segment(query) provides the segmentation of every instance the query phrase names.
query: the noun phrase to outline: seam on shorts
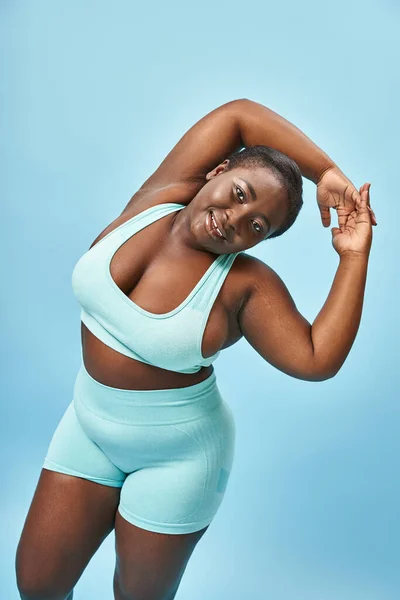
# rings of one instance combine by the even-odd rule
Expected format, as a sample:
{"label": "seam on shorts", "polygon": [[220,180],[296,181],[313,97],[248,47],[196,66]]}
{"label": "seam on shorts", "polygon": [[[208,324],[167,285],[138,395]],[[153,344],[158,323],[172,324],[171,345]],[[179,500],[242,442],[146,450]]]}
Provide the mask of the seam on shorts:
{"label": "seam on shorts", "polygon": [[[185,517],[186,518],[191,517],[199,511],[202,505],[203,501],[205,497],[205,492],[207,487],[207,483],[209,472],[209,466],[208,462],[207,455],[201,443],[194,437],[190,434],[175,425],[171,425],[176,429],[182,433],[186,434],[187,436],[191,438],[197,443],[201,450],[205,459],[206,467],[206,471],[204,481],[204,485],[201,499],[198,506],[195,511]],[[176,522],[181,524],[184,519],[182,519]]]}
{"label": "seam on shorts", "polygon": [[120,425],[129,426],[139,427],[156,426],[172,426],[176,423],[184,423],[199,420],[208,416],[212,413],[219,408],[221,408],[221,404],[217,404],[214,408],[202,415],[187,420],[161,423],[127,423],[123,421],[119,421],[102,416],[86,405],[84,401],[78,396],[76,395],[74,405],[75,405],[76,400],[89,412],[94,415],[98,418],[103,420],[112,422]]}
{"label": "seam on shorts", "polygon": [[56,471],[62,473],[74,475],[97,482],[107,485],[108,484],[113,485],[113,487],[119,487],[123,485],[124,480],[114,480],[105,478],[101,478],[79,472],[73,469],[68,468],[46,458],[42,466],[43,468],[47,468],[47,466],[53,466],[59,469],[62,469],[62,471]]}
{"label": "seam on shorts", "polygon": [[120,503],[118,507],[118,510],[123,517],[126,518],[123,513],[134,519],[137,523],[153,525],[154,526],[164,526],[170,529],[179,529],[188,527],[200,525],[201,528],[211,523],[209,518],[198,521],[194,521],[186,523],[182,523],[181,521],[169,522],[163,522],[150,520],[142,517],[125,508],[125,506]]}

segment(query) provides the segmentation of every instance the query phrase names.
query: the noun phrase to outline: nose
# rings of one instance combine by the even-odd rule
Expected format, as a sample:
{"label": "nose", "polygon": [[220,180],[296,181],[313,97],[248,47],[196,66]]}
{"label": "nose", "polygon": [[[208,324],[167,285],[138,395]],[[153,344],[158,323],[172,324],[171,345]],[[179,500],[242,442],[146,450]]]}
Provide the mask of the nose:
{"label": "nose", "polygon": [[236,212],[232,209],[227,209],[226,211],[227,217],[226,224],[225,224],[227,229],[232,229],[235,234],[236,230],[240,228],[240,219],[245,219],[247,215],[241,215],[238,210]]}
{"label": "nose", "polygon": [[226,209],[224,216],[225,217],[222,223],[223,226],[225,230],[227,239],[230,240],[233,236],[235,232],[236,226],[234,219],[233,212],[231,209]]}

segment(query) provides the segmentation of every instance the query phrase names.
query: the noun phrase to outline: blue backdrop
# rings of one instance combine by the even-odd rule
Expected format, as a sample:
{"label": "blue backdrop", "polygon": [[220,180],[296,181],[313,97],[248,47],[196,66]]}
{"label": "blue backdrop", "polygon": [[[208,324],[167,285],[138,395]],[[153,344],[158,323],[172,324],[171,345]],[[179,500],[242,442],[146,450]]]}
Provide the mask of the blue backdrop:
{"label": "blue backdrop", "polygon": [[[234,98],[246,97],[268,106],[298,126],[333,159],[357,187],[371,181],[371,203],[376,215],[361,325],[348,359],[335,379],[314,383],[293,379],[269,365],[243,340],[222,353],[215,367],[221,391],[234,409],[237,425],[236,457],[227,493],[210,530],[193,553],[176,598],[311,600],[396,600],[400,595],[399,541],[399,389],[397,375],[399,351],[398,187],[399,159],[399,4],[393,0],[338,0],[329,6],[316,1],[267,3],[260,0],[220,2],[116,2],[71,0],[67,2],[3,0],[0,4],[1,95],[2,283],[2,380],[0,457],[2,464],[0,597],[17,598],[14,570],[15,549],[52,433],[71,398],[72,387],[80,362],[79,306],[71,290],[72,267],[102,229],[111,222],[188,128],[209,111]],[[292,230],[249,251],[273,267],[283,279],[303,315],[312,323],[325,301],[338,265],[338,256],[332,247],[330,229],[323,229],[316,203],[315,185],[304,179],[304,207]],[[76,587],[74,599],[111,600],[115,534],[111,534],[94,557]],[[338,223],[333,210],[332,226]]]}

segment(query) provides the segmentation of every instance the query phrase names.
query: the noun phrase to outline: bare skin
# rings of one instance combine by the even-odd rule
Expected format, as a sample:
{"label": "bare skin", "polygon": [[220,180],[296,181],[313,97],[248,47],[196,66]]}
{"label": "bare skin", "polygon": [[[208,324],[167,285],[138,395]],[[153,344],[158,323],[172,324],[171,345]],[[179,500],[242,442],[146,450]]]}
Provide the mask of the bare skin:
{"label": "bare skin", "polygon": [[[114,592],[116,600],[147,598],[162,599],[174,598],[188,561],[196,545],[209,527],[190,534],[170,535],[147,531],[127,522],[117,512],[120,490],[75,477],[42,469],[37,488],[22,534],[17,553],[17,578],[21,595],[24,600],[33,598],[72,599],[73,589],[89,561],[107,535],[115,528],[116,544],[116,566],[114,580]],[[220,241],[212,239],[204,228],[203,222],[209,206],[217,207],[210,197],[198,195],[196,207],[189,206],[190,187],[176,186],[139,195],[133,203],[95,239],[91,247],[116,227],[149,207],[166,202],[174,202],[188,205],[185,209],[162,218],[130,238],[116,253],[111,262],[110,271],[116,284],[141,307],[156,313],[168,312],[181,303],[224,247]],[[196,374],[184,374],[164,370],[132,359],[113,350],[96,338],[82,323],[82,347],[85,366],[92,377],[105,385],[126,389],[147,389],[174,388],[192,385],[209,377],[214,367],[203,368]],[[203,356],[210,356],[223,347],[228,347],[241,338],[237,315],[245,297],[249,278],[246,270],[251,257],[238,256],[212,309],[205,331],[202,348]],[[216,199],[230,187],[229,180],[213,187]],[[268,187],[277,185],[262,169],[258,179]],[[284,218],[284,207],[271,211],[270,220]],[[249,229],[243,236],[245,240],[261,239]],[[233,227],[241,225],[232,221]],[[89,512],[93,518],[87,519]]]}
{"label": "bare skin", "polygon": [[[259,234],[255,229],[251,229],[245,214],[240,219],[240,224],[243,228],[243,240],[230,244],[211,238],[205,228],[204,223],[210,208],[218,215],[224,213],[220,205],[234,206],[233,194],[240,196],[240,190],[234,190],[236,181],[244,189],[240,174],[260,189],[259,209],[267,214],[272,224],[278,227],[286,214],[285,192],[277,185],[276,179],[263,169],[247,173],[245,169],[233,174],[220,167],[207,186],[207,194],[199,192],[190,202],[190,186],[179,185],[142,194],[111,224],[96,238],[91,247],[116,227],[148,208],[163,203],[174,202],[187,205],[184,209],[166,216],[143,229],[128,240],[113,256],[110,267],[111,276],[121,290],[140,307],[157,314],[171,311],[185,299],[208,268],[219,254],[241,251],[265,238],[266,230]],[[127,389],[148,389],[175,388],[192,385],[204,380],[211,374],[213,367],[207,367],[194,374],[184,374],[165,370],[134,360],[111,349],[98,340],[82,323],[82,341],[85,366],[93,378],[106,385]],[[242,336],[238,323],[238,313],[244,302],[250,281],[249,274],[249,263],[253,260],[251,256],[239,255],[236,259],[212,308],[203,337],[202,354],[207,357],[237,342]],[[273,190],[277,198],[269,200],[270,209],[266,211],[264,197]],[[231,227],[239,228],[239,222],[231,218]],[[255,222],[263,223],[259,216]]]}
{"label": "bare skin", "polygon": [[[243,116],[249,105],[233,102],[206,116],[185,135],[156,171],[134,195],[120,215],[96,238],[91,247],[118,226],[151,206],[171,202],[185,205],[184,209],[156,221],[130,238],[113,256],[109,270],[116,285],[139,306],[154,313],[168,313],[183,301],[219,254],[238,252],[251,248],[280,228],[286,215],[287,193],[272,174],[264,168],[230,170],[224,157],[241,145],[241,133],[251,131]],[[184,535],[170,535],[150,532],[128,523],[117,512],[120,490],[75,477],[43,469],[19,542],[16,559],[17,582],[22,600],[72,600],[74,587],[91,558],[107,535],[115,528],[116,558],[114,593],[116,600],[173,600],[192,552],[207,529]],[[212,307],[203,338],[202,353],[205,358],[237,342],[243,336],[269,362],[286,373],[306,380],[322,380],[337,371],[351,347],[360,319],[368,251],[353,253],[350,248],[340,266],[329,299],[316,320],[315,328],[299,313],[285,285],[274,271],[257,259],[248,255],[238,255]],[[175,373],[136,361],[104,345],[82,323],[81,328],[83,359],[87,370],[94,379],[108,386],[136,390],[175,388],[193,385],[209,377],[214,367],[203,368],[196,374]],[[331,165],[327,156],[308,140],[303,156],[311,158],[313,173],[322,173]],[[225,231],[225,240],[213,238],[205,227],[205,218],[211,209]],[[291,136],[299,135],[285,126],[285,142],[291,147]],[[263,129],[254,121],[254,134]],[[336,355],[330,342],[335,334]],[[269,142],[254,139],[253,144]],[[257,194],[252,198],[251,185]]]}

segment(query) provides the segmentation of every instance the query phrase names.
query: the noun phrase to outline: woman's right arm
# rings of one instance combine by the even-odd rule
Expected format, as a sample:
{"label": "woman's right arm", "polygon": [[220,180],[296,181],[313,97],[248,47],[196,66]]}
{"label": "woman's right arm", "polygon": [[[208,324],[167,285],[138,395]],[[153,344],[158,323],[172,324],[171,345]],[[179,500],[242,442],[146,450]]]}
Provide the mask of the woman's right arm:
{"label": "woman's right arm", "polygon": [[349,353],[357,333],[361,318],[372,232],[371,221],[367,207],[367,194],[365,184],[361,204],[350,219],[349,228],[352,233],[340,232],[338,228],[333,228],[333,244],[340,256],[339,265],[327,299],[312,325],[301,315],[284,283],[272,269],[257,259],[252,260],[250,268],[252,285],[248,297],[239,313],[239,325],[244,336],[258,353],[267,361],[280,370],[291,376],[308,381],[320,381],[328,379],[337,374]]}
{"label": "woman's right arm", "polygon": [[245,146],[262,145],[270,146],[286,154],[297,163],[304,176],[317,183],[325,171],[336,166],[329,156],[299,129],[283,117],[262,104],[244,98],[225,103],[205,115],[189,129],[167,155],[153,174],[143,183],[142,188],[149,190],[182,183],[191,184],[197,183],[199,189],[204,185],[206,174],[213,169],[231,153]]}
{"label": "woman's right arm", "polygon": [[312,325],[299,312],[287,288],[276,272],[261,261],[254,259],[251,266],[251,276],[254,282],[247,300],[239,313],[239,324],[243,335],[255,350],[268,362],[283,372],[293,377],[309,381],[321,381],[331,378],[337,374],[349,353],[357,333],[360,323],[366,279],[368,260],[366,255],[349,255],[342,256],[327,300]]}

